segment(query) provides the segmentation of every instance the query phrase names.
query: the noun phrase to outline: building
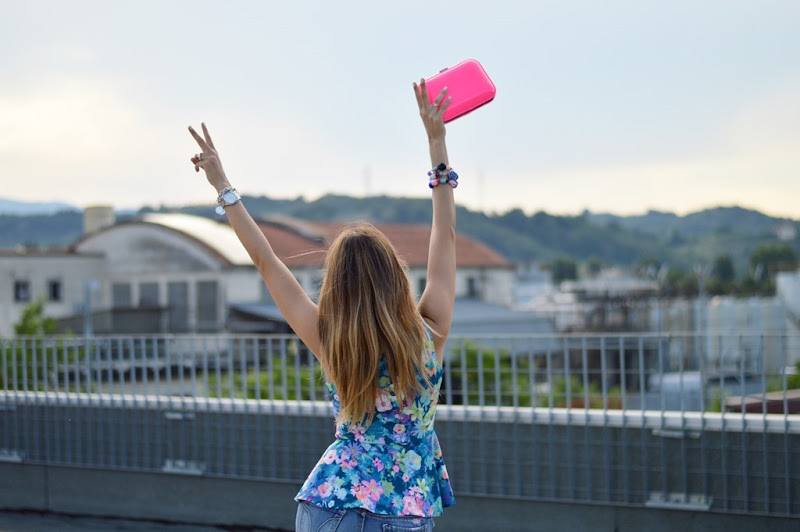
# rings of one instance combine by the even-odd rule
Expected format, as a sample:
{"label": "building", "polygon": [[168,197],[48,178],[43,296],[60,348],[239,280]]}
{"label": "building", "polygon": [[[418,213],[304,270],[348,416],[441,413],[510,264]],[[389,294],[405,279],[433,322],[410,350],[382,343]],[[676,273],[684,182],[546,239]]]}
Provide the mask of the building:
{"label": "building", "polygon": [[[0,256],[0,272],[8,277],[0,297],[14,304],[5,307],[0,323],[0,334],[9,335],[25,304],[43,295],[46,299],[46,314],[61,319],[64,327],[80,333],[87,310],[91,311],[94,333],[210,332],[229,330],[243,332],[288,332],[288,327],[275,306],[251,260],[228,224],[207,218],[181,214],[147,214],[139,218],[110,225],[105,220],[67,250],[42,252],[8,251]],[[258,221],[276,253],[287,265],[309,295],[315,299],[322,281],[324,256],[329,243],[344,228],[345,224],[318,224],[283,218]],[[501,256],[483,244],[463,235],[457,235],[457,297],[493,305],[511,305],[514,275],[511,265]],[[378,225],[379,229],[390,239],[406,262],[412,288],[419,296],[425,285],[430,227],[421,225]]]}
{"label": "building", "polygon": [[90,252],[80,253],[67,249],[38,250],[32,249],[17,249],[0,251],[0,299],[3,303],[0,307],[0,335],[9,335],[13,333],[13,325],[18,322],[24,308],[32,302],[43,299],[48,316],[61,317],[82,312],[85,306],[99,305],[101,301],[100,295],[88,281],[103,278],[106,274],[106,260],[102,254]]}
{"label": "building", "polygon": [[790,364],[800,364],[800,270],[793,272],[779,272],[776,277],[776,296],[782,303],[785,309],[785,320],[787,336],[788,352],[794,354],[794,358],[787,361]]}

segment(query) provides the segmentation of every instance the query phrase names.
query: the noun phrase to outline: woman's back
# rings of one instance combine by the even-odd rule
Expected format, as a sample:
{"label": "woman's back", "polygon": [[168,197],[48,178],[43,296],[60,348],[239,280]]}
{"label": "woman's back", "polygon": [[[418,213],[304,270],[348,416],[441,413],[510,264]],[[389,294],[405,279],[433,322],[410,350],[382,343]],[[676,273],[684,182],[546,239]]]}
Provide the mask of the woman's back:
{"label": "woman's back", "polygon": [[[424,367],[426,376],[418,375],[419,383],[425,386],[424,390],[402,404],[398,401],[385,359],[381,360],[374,416],[369,425],[341,422],[337,423],[336,440],[328,448],[312,471],[296,498],[321,507],[338,508],[362,508],[375,514],[430,517],[440,515],[443,507],[452,506],[454,500],[438,439],[434,429],[434,415],[442,379],[442,369],[436,357],[430,335],[425,343],[426,359]],[[327,383],[337,418],[339,411],[339,396],[334,384]]]}
{"label": "woman's back", "polygon": [[[339,426],[336,439],[312,472],[300,493],[296,527],[304,531],[331,525],[333,519],[345,529],[369,530],[411,524],[414,530],[432,530],[432,517],[454,501],[432,422],[442,375],[441,361],[435,353],[443,351],[451,323],[455,292],[455,206],[453,192],[458,175],[449,167],[443,116],[450,102],[445,89],[431,102],[423,79],[413,89],[428,140],[432,169],[428,174],[428,188],[432,190],[433,217],[425,289],[418,302],[412,294],[402,262],[389,241],[377,231],[363,226],[338,237],[329,247],[319,304],[314,303],[290,270],[275,253],[263,232],[246,210],[237,191],[231,186],[207,128],[202,124],[203,136],[188,128],[202,151],[190,159],[196,171],[204,170],[208,181],[217,191],[217,212],[224,212],[290,327],[320,362],[329,381]],[[434,340],[422,321],[437,332]]]}

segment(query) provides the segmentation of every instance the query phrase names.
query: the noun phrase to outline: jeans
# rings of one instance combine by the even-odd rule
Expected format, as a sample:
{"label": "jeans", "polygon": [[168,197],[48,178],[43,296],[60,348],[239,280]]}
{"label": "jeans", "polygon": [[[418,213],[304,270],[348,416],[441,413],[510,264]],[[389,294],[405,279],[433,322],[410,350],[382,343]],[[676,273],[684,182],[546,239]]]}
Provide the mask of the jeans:
{"label": "jeans", "polygon": [[426,518],[411,516],[400,517],[374,514],[362,509],[352,509],[344,510],[323,508],[301,501],[298,506],[295,527],[296,532],[431,532],[434,526],[433,518]]}

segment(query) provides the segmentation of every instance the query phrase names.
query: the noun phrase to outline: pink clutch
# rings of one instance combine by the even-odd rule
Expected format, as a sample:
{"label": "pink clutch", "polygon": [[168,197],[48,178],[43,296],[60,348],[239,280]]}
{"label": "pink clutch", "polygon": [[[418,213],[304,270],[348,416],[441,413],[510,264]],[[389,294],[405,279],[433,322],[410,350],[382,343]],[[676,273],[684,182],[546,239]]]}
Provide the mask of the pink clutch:
{"label": "pink clutch", "polygon": [[443,70],[426,80],[427,89],[429,98],[432,103],[444,87],[448,87],[447,97],[451,97],[452,101],[443,116],[443,121],[447,123],[468,113],[488,103],[494,99],[496,92],[496,87],[479,62],[473,59],[468,59],[452,67]]}

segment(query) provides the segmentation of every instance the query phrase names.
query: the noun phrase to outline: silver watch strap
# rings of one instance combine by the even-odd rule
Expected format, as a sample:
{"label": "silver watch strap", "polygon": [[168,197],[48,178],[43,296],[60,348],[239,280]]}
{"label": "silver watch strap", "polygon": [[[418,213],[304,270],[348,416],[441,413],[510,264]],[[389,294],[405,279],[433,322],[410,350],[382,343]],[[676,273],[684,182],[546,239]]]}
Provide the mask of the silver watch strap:
{"label": "silver watch strap", "polygon": [[[217,213],[221,215],[225,213],[224,207],[235,204],[240,201],[241,197],[237,190],[233,187],[224,187],[219,193],[217,199],[217,206],[215,210]],[[224,195],[232,191],[235,194],[236,198],[233,202],[226,202]]]}

